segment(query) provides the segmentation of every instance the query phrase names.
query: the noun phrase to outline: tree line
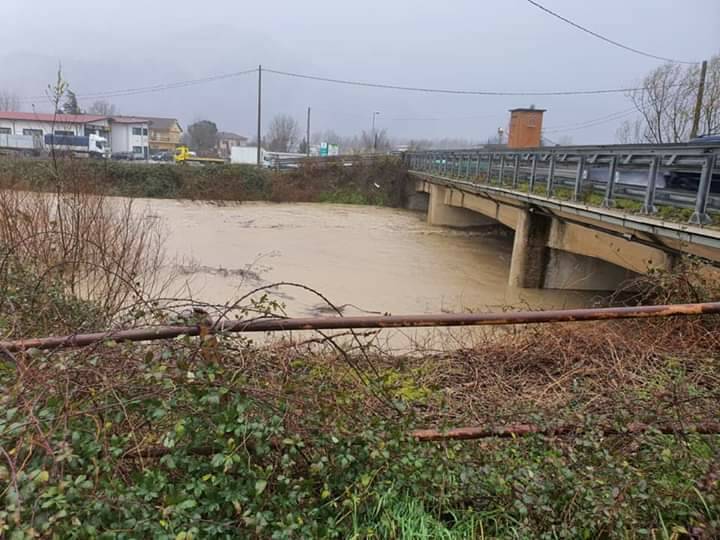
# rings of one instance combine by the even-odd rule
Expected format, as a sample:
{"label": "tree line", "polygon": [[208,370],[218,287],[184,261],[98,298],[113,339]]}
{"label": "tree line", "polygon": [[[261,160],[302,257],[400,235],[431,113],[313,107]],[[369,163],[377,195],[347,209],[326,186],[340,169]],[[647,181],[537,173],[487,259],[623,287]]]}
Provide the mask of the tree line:
{"label": "tree line", "polygon": [[[639,87],[627,94],[638,114],[633,118],[622,123],[617,132],[617,138],[619,143],[651,143],[658,144],[684,142],[690,138],[695,111],[700,81],[701,65],[692,65],[686,66],[668,63],[657,68],[646,76]],[[708,61],[705,82],[703,99],[700,105],[699,124],[697,134],[715,134],[720,132],[720,54],[714,56]]]}

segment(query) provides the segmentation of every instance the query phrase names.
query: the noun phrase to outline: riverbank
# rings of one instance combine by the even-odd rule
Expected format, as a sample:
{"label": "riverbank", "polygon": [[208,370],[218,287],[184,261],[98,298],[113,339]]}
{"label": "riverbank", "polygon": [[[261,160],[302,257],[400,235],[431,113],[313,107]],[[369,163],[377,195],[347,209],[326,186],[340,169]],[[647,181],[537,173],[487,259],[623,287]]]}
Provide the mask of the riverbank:
{"label": "riverbank", "polygon": [[[719,416],[718,320],[696,319],[591,323],[533,328],[493,338],[474,348],[441,353],[419,349],[400,356],[385,354],[369,335],[289,343],[279,341],[259,347],[239,336],[184,338],[157,344],[121,344],[110,341],[88,349],[6,355],[0,363],[0,442],[1,530],[3,534],[177,538],[255,537],[260,538],[403,538],[682,537],[681,531],[694,531],[695,538],[713,538],[719,531],[718,468],[719,436],[684,432]],[[58,333],[106,323],[101,311],[10,263],[4,269],[1,330],[8,337]],[[482,426],[490,430],[529,423],[547,430],[570,425],[561,435],[532,434],[510,438],[487,437],[479,441],[418,442],[410,433],[414,428]],[[660,277],[653,290],[682,300],[703,293],[689,274]],[[274,310],[258,298],[239,309]],[[632,428],[639,424],[674,430],[675,435]]]}
{"label": "riverbank", "polygon": [[[720,530],[720,437],[716,419],[720,416],[720,319],[713,317],[542,325],[485,336],[471,347],[454,347],[449,333],[442,351],[420,346],[400,354],[386,348],[382,334],[305,335],[292,341],[279,336],[260,345],[241,335],[202,335],[152,343],[118,343],[112,340],[79,350],[0,352],[0,537],[214,538],[635,538],[715,538]],[[186,297],[169,297],[150,287],[163,265],[163,245],[155,241],[156,221],[131,213],[131,206],[79,192],[25,200],[15,192],[0,193],[0,333],[7,339],[159,324],[207,324],[207,318],[247,319],[282,314],[285,307],[262,291],[217,306]],[[655,274],[634,285],[623,301],[640,304],[717,300],[720,284],[689,263],[674,274]],[[481,426],[487,435],[479,440],[421,441],[413,430]]]}
{"label": "riverbank", "polygon": [[74,189],[115,196],[224,201],[323,202],[378,205],[396,207],[403,206],[407,173],[396,158],[388,157],[373,162],[357,163],[350,167],[337,163],[327,165],[307,164],[293,170],[278,172],[247,165],[210,165],[201,167],[89,160],[60,160],[55,164],[47,160],[19,159],[0,159],[0,188],[42,191],[55,191],[59,177]]}

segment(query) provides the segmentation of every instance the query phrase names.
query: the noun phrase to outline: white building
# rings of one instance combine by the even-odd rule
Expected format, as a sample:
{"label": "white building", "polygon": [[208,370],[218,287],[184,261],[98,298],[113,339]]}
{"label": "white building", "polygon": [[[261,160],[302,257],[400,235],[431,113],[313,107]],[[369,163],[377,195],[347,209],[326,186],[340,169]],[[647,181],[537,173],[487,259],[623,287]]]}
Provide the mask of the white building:
{"label": "white building", "polygon": [[48,134],[85,136],[95,133],[108,139],[108,145],[112,153],[131,153],[139,157],[146,157],[148,150],[148,136],[149,120],[137,117],[92,115],[74,115],[43,113],[13,112],[0,112],[0,134],[21,135],[32,135],[42,137]]}

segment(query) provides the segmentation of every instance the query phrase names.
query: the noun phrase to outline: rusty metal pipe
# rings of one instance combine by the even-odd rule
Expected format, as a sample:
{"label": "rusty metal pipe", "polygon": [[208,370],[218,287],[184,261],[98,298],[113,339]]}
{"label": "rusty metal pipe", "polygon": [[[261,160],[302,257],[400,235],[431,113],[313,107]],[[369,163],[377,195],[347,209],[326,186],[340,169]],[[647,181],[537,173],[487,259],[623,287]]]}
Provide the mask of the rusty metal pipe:
{"label": "rusty metal pipe", "polygon": [[393,328],[509,325],[663,317],[720,314],[720,302],[707,303],[557,310],[466,314],[468,313],[405,315],[334,317],[276,318],[258,319],[251,321],[222,321],[211,327],[195,325],[145,327],[125,330],[112,330],[82,334],[0,341],[0,349],[11,353],[29,349],[46,349],[83,347],[107,340],[122,341],[144,341],[175,338],[181,335],[195,336],[205,333],[269,332],[299,330],[372,329]]}
{"label": "rusty metal pipe", "polygon": [[[538,434],[548,436],[562,436],[581,432],[588,429],[584,426],[568,424],[547,428],[542,428],[534,424],[511,424],[506,426],[492,427],[464,427],[445,430],[433,429],[422,429],[411,432],[412,437],[419,441],[425,442],[455,440],[471,440],[485,438],[510,438]],[[713,434],[720,434],[720,422],[707,421],[700,423],[680,426],[664,425],[651,425],[637,422],[629,424],[623,428],[611,427],[601,427],[597,428],[605,435],[618,435],[640,433],[653,430],[664,434],[682,433]]]}

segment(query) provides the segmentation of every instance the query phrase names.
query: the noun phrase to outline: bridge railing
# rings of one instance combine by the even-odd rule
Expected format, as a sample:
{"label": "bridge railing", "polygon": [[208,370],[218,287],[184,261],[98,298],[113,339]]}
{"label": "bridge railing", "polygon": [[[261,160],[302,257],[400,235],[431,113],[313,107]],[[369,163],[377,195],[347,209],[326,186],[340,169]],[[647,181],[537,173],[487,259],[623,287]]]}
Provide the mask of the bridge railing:
{"label": "bridge railing", "polygon": [[720,210],[720,144],[668,144],[654,145],[563,146],[512,150],[469,149],[410,151],[404,154],[405,163],[411,171],[423,173],[457,182],[491,186],[536,195],[611,208],[617,206],[650,215],[658,213],[658,206],[693,209],[688,221],[692,224],[703,225],[713,222],[708,210]]}

